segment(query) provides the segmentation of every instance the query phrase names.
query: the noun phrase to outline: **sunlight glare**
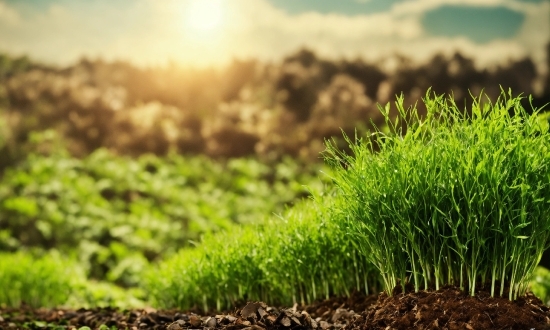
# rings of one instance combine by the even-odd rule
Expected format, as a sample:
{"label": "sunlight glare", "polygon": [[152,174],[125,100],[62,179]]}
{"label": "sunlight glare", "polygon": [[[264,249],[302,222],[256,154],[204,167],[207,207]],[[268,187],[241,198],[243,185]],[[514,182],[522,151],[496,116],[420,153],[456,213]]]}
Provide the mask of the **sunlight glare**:
{"label": "sunlight glare", "polygon": [[209,31],[215,29],[221,25],[222,17],[222,0],[190,0],[187,9],[186,20],[187,26],[194,30],[201,31]]}

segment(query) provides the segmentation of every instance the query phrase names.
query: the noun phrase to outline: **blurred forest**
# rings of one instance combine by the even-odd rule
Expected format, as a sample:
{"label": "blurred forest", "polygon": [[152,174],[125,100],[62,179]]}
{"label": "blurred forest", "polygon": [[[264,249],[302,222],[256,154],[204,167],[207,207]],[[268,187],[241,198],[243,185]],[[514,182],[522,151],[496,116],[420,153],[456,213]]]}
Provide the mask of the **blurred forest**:
{"label": "blurred forest", "polygon": [[[101,147],[107,148],[118,154],[134,156],[149,153],[163,155],[173,152],[183,154],[204,154],[211,157],[222,158],[255,155],[267,161],[279,160],[286,155],[309,161],[318,160],[326,137],[341,136],[341,130],[353,135],[355,130],[364,131],[373,124],[380,125],[384,122],[376,106],[395,100],[395,95],[403,93],[407,102],[414,103],[422,97],[430,87],[437,93],[453,92],[457,102],[469,99],[469,92],[477,96],[482,90],[490,97],[499,96],[500,88],[511,89],[515,94],[534,95],[534,106],[540,107],[550,101],[550,75],[540,78],[533,62],[528,57],[491,69],[476,70],[473,60],[457,53],[449,57],[437,54],[425,65],[413,65],[407,57],[399,56],[392,70],[384,69],[383,63],[369,63],[360,59],[331,61],[320,58],[312,51],[304,49],[286,57],[279,63],[261,63],[255,60],[235,60],[224,69],[193,69],[180,67],[174,64],[161,68],[141,68],[125,62],[110,62],[84,59],[74,65],[63,68],[47,66],[23,57],[16,58],[0,54],[0,153],[0,169],[15,163],[31,151],[47,152],[52,144],[37,144],[32,133],[50,130],[57,132],[58,139],[74,156],[82,157]],[[536,79],[543,81],[542,88],[535,89]],[[550,68],[550,42],[547,59]]]}

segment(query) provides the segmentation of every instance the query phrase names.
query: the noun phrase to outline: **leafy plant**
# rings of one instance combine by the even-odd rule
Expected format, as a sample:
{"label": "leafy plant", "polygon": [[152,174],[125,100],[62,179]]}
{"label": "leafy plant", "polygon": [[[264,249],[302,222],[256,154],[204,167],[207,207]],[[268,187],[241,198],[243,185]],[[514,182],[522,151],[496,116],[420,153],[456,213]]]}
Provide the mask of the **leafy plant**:
{"label": "leafy plant", "polygon": [[15,251],[28,246],[44,250],[56,249],[81,261],[91,278],[107,280],[125,286],[135,286],[140,280],[140,273],[150,261],[167,256],[188,245],[190,240],[198,241],[201,234],[229,227],[236,223],[254,223],[274,212],[281,212],[285,205],[308,193],[303,184],[316,185],[318,166],[306,170],[298,163],[289,159],[271,166],[252,159],[231,159],[224,162],[201,157],[172,156],[163,158],[149,155],[134,159],[114,155],[105,150],[99,150],[83,159],[74,158],[61,150],[50,155],[31,154],[19,166],[7,169],[0,178],[0,251]]}
{"label": "leafy plant", "polygon": [[109,307],[122,308],[144,308],[146,305],[145,297],[143,291],[138,288],[122,288],[109,282],[88,280],[83,278],[75,284],[71,295],[63,305],[78,308],[93,308],[98,307],[105,308]]}
{"label": "leafy plant", "polygon": [[532,273],[549,241],[550,214],[550,172],[549,131],[539,125],[536,112],[530,116],[522,106],[520,97],[513,98],[510,91],[501,95],[495,102],[475,97],[468,112],[459,109],[452,98],[428,93],[424,101],[428,113],[422,117],[414,106],[405,110],[403,96],[397,99],[398,116],[393,120],[389,113],[390,106],[381,109],[389,129],[388,134],[376,130],[369,139],[359,139],[355,142],[350,141],[352,154],[343,153],[329,143],[326,157],[334,170],[333,178],[346,202],[335,206],[335,212],[341,212],[364,257],[378,268],[384,280],[385,290],[390,294],[397,285],[413,284],[416,291],[435,285],[436,289],[445,284],[455,284],[475,295],[477,285],[489,285],[492,293],[503,295],[506,289],[511,300],[525,293]]}

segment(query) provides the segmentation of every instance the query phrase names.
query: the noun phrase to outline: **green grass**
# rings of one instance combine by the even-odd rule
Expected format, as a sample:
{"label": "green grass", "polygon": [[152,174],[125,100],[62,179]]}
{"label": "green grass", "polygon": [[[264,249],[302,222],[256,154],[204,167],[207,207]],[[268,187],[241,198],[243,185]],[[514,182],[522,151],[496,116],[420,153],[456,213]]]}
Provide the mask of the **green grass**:
{"label": "green grass", "polygon": [[362,254],[378,268],[384,280],[386,292],[391,293],[395,286],[411,282],[417,291],[435,284],[435,289],[446,284],[455,284],[475,295],[476,285],[489,285],[492,294],[503,295],[505,287],[509,287],[509,298],[514,299],[526,292],[531,275],[548,243],[550,224],[550,153],[548,149],[550,134],[538,124],[537,114],[530,115],[521,107],[520,100],[504,93],[494,102],[480,98],[473,99],[470,115],[458,108],[451,98],[428,93],[424,100],[428,114],[421,117],[415,108],[404,109],[402,97],[395,102],[399,112],[398,119],[389,118],[389,106],[382,109],[390,132],[375,131],[370,139],[359,139],[351,144],[352,154],[345,154],[330,145],[325,156],[334,168],[334,180],[347,202],[336,206],[335,210],[348,220],[349,232],[354,235]]}
{"label": "green grass", "polygon": [[[331,295],[349,295],[352,290],[375,290],[380,281],[377,272],[354,248],[336,221],[332,221],[323,203],[306,200],[279,216],[260,225],[237,228],[205,237],[200,245],[193,249],[184,249],[178,255],[159,264],[150,275],[145,290],[154,298],[158,306],[166,308],[187,308],[198,307],[204,310],[230,308],[238,301],[259,300],[278,305],[290,305],[297,302],[304,304],[319,298],[326,298]],[[323,196],[322,201],[332,200],[333,196]]]}
{"label": "green grass", "polygon": [[73,262],[63,259],[57,254],[50,254],[39,257],[33,257],[30,253],[19,252],[11,254],[0,253],[0,298],[0,306],[17,307],[23,302],[33,307],[55,307],[64,304],[69,298],[73,294],[77,291],[76,289],[83,277],[77,265]]}
{"label": "green grass", "polygon": [[124,289],[107,282],[88,281],[82,267],[76,261],[68,259],[55,252],[51,252],[47,254],[39,254],[28,252],[20,251],[16,253],[0,253],[0,306],[17,308],[23,303],[35,308],[42,307],[59,307],[63,306],[77,308],[109,307],[132,308],[141,308],[146,305],[142,291],[138,289]]}

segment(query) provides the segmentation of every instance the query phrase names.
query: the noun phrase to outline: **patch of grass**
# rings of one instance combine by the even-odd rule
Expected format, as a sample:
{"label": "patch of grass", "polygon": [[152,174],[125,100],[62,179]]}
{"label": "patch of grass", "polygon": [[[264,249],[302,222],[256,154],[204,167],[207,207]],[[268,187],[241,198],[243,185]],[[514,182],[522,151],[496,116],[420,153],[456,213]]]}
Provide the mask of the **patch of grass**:
{"label": "patch of grass", "polygon": [[143,292],[137,288],[124,289],[111,283],[91,281],[86,279],[83,269],[76,261],[67,259],[56,252],[41,255],[37,255],[29,252],[20,251],[15,253],[0,253],[0,306],[17,307],[24,303],[33,307],[62,307],[83,308],[104,307],[141,308],[145,307]]}
{"label": "patch of grass", "polygon": [[[305,303],[334,294],[339,295],[350,294],[350,290],[371,290],[379,284],[379,278],[374,267],[366,262],[364,257],[357,252],[339,226],[339,222],[333,221],[323,203],[306,200],[285,212],[281,217],[274,217],[262,224],[235,228],[229,231],[206,236],[200,245],[193,249],[184,249],[176,256],[159,264],[149,275],[146,290],[159,307],[170,308],[176,307],[184,309],[198,307],[204,310],[230,308],[238,301],[259,300],[273,304],[290,305],[296,302]],[[331,201],[333,196],[318,196],[317,200]]]}
{"label": "patch of grass", "polygon": [[0,298],[0,305],[4,305],[10,307],[19,307],[23,302],[33,307],[54,307],[64,304],[68,299],[70,295],[74,293],[79,281],[83,278],[74,262],[69,261],[62,258],[57,254],[53,253],[45,255],[41,257],[33,257],[30,253],[19,252],[14,254],[0,253]]}
{"label": "patch of grass", "polygon": [[395,286],[411,282],[417,291],[433,284],[437,288],[446,284],[455,284],[474,295],[477,285],[489,285],[492,293],[503,295],[505,287],[509,287],[509,299],[514,299],[526,292],[532,274],[549,242],[550,228],[550,171],[549,132],[541,126],[536,112],[530,116],[520,103],[521,99],[504,93],[495,101],[475,97],[468,112],[459,109],[451,97],[427,93],[425,100],[427,114],[422,117],[414,107],[405,110],[401,96],[396,103],[399,114],[395,120],[389,116],[389,105],[381,110],[385,117],[390,132],[375,131],[370,139],[359,139],[355,142],[350,141],[352,153],[346,154],[329,144],[326,157],[334,169],[333,178],[346,202],[335,206],[335,212],[339,212],[348,220],[349,232],[354,235],[363,256],[378,268],[384,280],[385,290],[390,294]]}

